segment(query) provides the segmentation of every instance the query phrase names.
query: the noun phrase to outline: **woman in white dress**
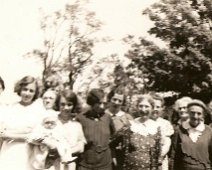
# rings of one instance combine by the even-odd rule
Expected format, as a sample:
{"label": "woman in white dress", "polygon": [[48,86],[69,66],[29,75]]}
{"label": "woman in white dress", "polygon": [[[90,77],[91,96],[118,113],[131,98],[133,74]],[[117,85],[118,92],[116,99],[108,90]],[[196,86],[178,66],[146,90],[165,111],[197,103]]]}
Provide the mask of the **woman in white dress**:
{"label": "woman in white dress", "polygon": [[[65,137],[67,141],[69,144],[71,152],[72,152],[72,156],[77,156],[84,151],[84,145],[86,144],[86,140],[83,131],[82,126],[77,120],[76,122],[76,117],[77,113],[76,112],[78,104],[78,100],[76,94],[70,90],[68,90],[68,89],[60,93],[57,103],[60,112],[58,116],[58,120],[62,123],[63,128],[63,132],[61,132]],[[53,151],[52,153],[50,152],[48,156],[46,161],[48,165],[48,162],[52,163],[52,165],[49,170],[75,170],[76,168],[76,162],[74,161],[68,164],[62,164],[59,155]]]}
{"label": "woman in white dress", "polygon": [[27,76],[18,81],[15,87],[15,91],[20,97],[20,101],[10,106],[10,107],[4,117],[3,123],[1,123],[1,137],[3,138],[3,142],[0,154],[0,169],[15,170],[33,170],[33,168],[31,167],[29,159],[31,154],[31,151],[26,141],[27,137],[35,125],[40,121],[41,115],[37,111],[37,106],[33,103],[37,98],[39,94],[38,86],[37,82],[35,78],[30,76]]}

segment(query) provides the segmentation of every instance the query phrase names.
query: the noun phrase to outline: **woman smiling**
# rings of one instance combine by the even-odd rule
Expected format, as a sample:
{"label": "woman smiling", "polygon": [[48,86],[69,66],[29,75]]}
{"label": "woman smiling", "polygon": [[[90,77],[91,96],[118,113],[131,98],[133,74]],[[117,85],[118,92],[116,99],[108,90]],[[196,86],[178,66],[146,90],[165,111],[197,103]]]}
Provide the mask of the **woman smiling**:
{"label": "woman smiling", "polygon": [[15,91],[21,98],[20,102],[16,103],[9,108],[8,114],[5,114],[5,118],[2,124],[1,123],[2,128],[1,135],[4,141],[3,142],[0,155],[0,169],[15,170],[19,169],[24,170],[32,170],[29,159],[30,155],[30,151],[28,145],[26,141],[27,137],[37,123],[39,120],[40,122],[41,115],[35,111],[37,109],[33,103],[37,98],[39,93],[37,82],[35,78],[30,76],[26,76],[19,81],[18,82],[15,87]]}
{"label": "woman smiling", "polygon": [[171,169],[176,170],[211,170],[212,164],[212,130],[208,126],[204,124],[204,119],[206,111],[206,106],[202,101],[198,100],[192,100],[188,105],[187,107],[189,115],[189,120],[188,122],[184,122],[177,130],[173,139],[173,146],[171,152]]}

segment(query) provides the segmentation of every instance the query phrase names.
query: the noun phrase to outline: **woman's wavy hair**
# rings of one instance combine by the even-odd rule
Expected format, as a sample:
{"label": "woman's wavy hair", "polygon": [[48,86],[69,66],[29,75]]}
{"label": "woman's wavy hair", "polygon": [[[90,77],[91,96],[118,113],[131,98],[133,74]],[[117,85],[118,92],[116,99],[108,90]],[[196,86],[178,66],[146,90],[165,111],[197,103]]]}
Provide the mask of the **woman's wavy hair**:
{"label": "woman's wavy hair", "polygon": [[66,99],[68,102],[72,102],[73,104],[73,108],[71,112],[74,113],[78,113],[80,108],[77,96],[72,90],[68,89],[61,91],[57,99],[56,104],[56,110],[58,110],[59,112],[60,108],[60,102],[62,97]]}
{"label": "woman's wavy hair", "polygon": [[104,97],[104,95],[105,95],[103,90],[98,88],[94,88],[90,90],[87,95],[86,103],[91,106],[92,106],[97,103],[101,103],[103,101]]}
{"label": "woman's wavy hair", "polygon": [[3,91],[5,88],[4,79],[3,81],[2,77],[0,77],[0,86],[1,84]]}
{"label": "woman's wavy hair", "polygon": [[192,98],[187,96],[184,96],[180,98],[175,101],[174,106],[175,111],[178,112],[179,108],[179,104],[183,102],[186,102],[187,104],[191,102],[192,100]]}
{"label": "woman's wavy hair", "polygon": [[35,94],[33,98],[33,101],[37,99],[40,95],[40,92],[37,80],[35,80],[37,79],[31,76],[26,76],[24,77],[15,84],[14,92],[18,94],[20,97],[21,92],[23,88],[24,87],[28,85],[28,84],[35,83],[36,87],[35,92]]}
{"label": "woman's wavy hair", "polygon": [[179,104],[183,102],[186,102],[187,104],[191,102],[192,100],[192,98],[187,96],[184,96],[176,100],[173,106],[173,113],[171,117],[171,120],[172,124],[177,124],[178,120],[179,122],[180,117],[178,111],[179,113]]}
{"label": "woman's wavy hair", "polygon": [[141,101],[146,100],[149,102],[152,107],[154,107],[154,100],[152,95],[148,94],[144,94],[140,96],[139,96],[137,100],[137,107]]}
{"label": "woman's wavy hair", "polygon": [[116,94],[123,95],[124,96],[122,106],[125,106],[126,102],[126,96],[125,89],[121,87],[116,87],[118,88],[114,88],[108,93],[107,98],[107,102],[109,103],[114,95]]}

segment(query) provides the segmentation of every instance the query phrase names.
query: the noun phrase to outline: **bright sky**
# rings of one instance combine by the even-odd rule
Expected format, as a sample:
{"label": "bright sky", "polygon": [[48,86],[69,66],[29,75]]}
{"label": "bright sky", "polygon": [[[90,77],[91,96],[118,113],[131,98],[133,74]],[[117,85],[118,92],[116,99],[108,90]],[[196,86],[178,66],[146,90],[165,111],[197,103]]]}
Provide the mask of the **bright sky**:
{"label": "bright sky", "polygon": [[[1,23],[0,32],[0,74],[4,79],[8,89],[12,89],[15,81],[26,75],[40,76],[42,68],[36,61],[31,59],[25,60],[22,59],[22,55],[34,48],[38,48],[42,46],[42,33],[39,28],[39,8],[43,8],[45,11],[50,12],[62,8],[63,6],[69,0],[0,0],[0,19]],[[99,34],[99,36],[110,36],[114,41],[106,44],[99,44],[95,49],[95,56],[106,56],[113,53],[117,53],[123,55],[126,50],[120,40],[128,34],[148,36],[146,32],[151,25],[151,22],[145,17],[141,15],[142,10],[157,0],[91,0],[88,8],[96,12],[96,16],[104,23],[102,30]]]}

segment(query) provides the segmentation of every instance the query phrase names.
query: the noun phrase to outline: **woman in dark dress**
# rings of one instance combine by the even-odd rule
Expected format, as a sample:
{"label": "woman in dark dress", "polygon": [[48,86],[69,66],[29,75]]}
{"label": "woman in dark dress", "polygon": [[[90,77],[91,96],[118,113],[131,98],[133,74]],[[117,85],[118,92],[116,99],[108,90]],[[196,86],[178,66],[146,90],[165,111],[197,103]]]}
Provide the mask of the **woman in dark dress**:
{"label": "woman in dark dress", "polygon": [[[109,114],[111,116],[114,126],[116,132],[117,132],[123,128],[124,126],[128,126],[130,124],[129,121],[133,119],[131,115],[123,111],[122,108],[124,106],[126,97],[124,93],[124,89],[120,88],[115,88],[117,89],[113,89],[108,95],[108,101],[109,105],[108,109],[106,109],[105,113]],[[119,142],[117,139],[117,143],[114,143],[113,150],[113,170],[122,170],[123,168],[123,154],[124,154],[122,146],[123,144],[121,137]]]}
{"label": "woman in dark dress", "polygon": [[212,132],[211,128],[204,124],[204,119],[206,111],[206,106],[202,101],[198,100],[192,100],[188,105],[189,121],[182,124],[179,127],[176,131],[174,135],[171,153],[171,170],[211,170],[212,164]]}
{"label": "woman in dark dress", "polygon": [[90,105],[90,109],[87,111],[77,116],[78,119],[82,125],[85,137],[87,141],[87,143],[85,146],[84,153],[82,153],[81,158],[80,156],[78,170],[112,170],[112,158],[111,151],[109,145],[111,134],[112,134],[114,130],[112,120],[110,115],[105,113],[103,105],[104,93],[101,89],[93,89],[88,93],[87,100],[87,104]]}

